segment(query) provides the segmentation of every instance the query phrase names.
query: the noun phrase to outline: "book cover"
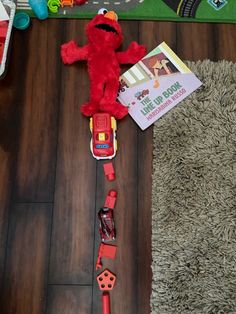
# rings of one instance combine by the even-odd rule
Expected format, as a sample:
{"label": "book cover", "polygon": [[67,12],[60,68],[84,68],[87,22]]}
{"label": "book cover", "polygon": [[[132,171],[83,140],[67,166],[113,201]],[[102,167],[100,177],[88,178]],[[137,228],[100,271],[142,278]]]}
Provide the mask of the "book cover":
{"label": "book cover", "polygon": [[203,84],[201,82],[168,46],[165,42],[163,42],[127,71],[120,77],[120,86],[118,98],[121,103],[129,108],[129,113],[143,131],[152,124],[195,90]]}

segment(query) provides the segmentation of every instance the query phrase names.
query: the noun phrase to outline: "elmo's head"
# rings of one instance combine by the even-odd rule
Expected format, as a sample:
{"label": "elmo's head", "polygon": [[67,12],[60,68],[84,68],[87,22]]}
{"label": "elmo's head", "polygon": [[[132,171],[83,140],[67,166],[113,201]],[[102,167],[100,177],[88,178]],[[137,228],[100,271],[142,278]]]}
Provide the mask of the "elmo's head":
{"label": "elmo's head", "polygon": [[113,11],[108,11],[102,8],[97,15],[87,24],[86,31],[87,36],[90,43],[97,46],[110,47],[115,50],[119,47],[121,43],[123,38],[121,28],[117,20],[117,14]]}

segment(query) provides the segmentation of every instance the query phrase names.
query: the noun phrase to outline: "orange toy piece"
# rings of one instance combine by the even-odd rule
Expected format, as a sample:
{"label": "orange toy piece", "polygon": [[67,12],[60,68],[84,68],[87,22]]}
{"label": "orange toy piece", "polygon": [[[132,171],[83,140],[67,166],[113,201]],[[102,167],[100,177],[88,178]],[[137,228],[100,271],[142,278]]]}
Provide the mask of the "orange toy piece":
{"label": "orange toy piece", "polygon": [[107,269],[105,269],[102,273],[97,276],[97,280],[99,287],[100,290],[103,291],[109,291],[113,289],[115,284],[116,279],[116,275],[115,275]]}
{"label": "orange toy piece", "polygon": [[75,0],[61,0],[61,7],[68,6],[73,7],[74,1]]}

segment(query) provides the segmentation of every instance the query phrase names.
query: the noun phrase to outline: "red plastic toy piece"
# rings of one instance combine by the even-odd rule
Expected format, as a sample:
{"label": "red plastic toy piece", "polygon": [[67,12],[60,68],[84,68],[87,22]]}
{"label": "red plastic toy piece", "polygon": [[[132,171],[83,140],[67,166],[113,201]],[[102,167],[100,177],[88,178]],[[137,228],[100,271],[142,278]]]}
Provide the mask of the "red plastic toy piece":
{"label": "red plastic toy piece", "polygon": [[108,162],[110,163],[106,163],[102,166],[104,167],[104,171],[105,175],[109,181],[111,181],[115,180],[115,172],[112,162]]}
{"label": "red plastic toy piece", "polygon": [[103,310],[103,314],[110,314],[110,299],[109,292],[107,291],[111,291],[114,287],[116,279],[116,275],[111,272],[107,269],[105,269],[102,273],[97,276],[97,280],[99,287],[100,290],[103,291],[102,301],[103,303],[103,307],[102,305]]}
{"label": "red plastic toy piece", "polygon": [[101,258],[103,257],[106,258],[115,259],[117,248],[118,247],[114,245],[110,245],[102,243],[101,243],[99,248],[97,260],[96,265],[96,270],[99,270],[97,269],[102,268]]}
{"label": "red plastic toy piece", "polygon": [[110,314],[110,299],[109,292],[105,292],[107,291],[103,292],[102,299],[102,306],[103,314]]}
{"label": "red plastic toy piece", "polygon": [[98,215],[100,222],[99,231],[101,238],[102,241],[110,241],[115,240],[116,234],[113,216],[113,210],[108,208],[101,208],[99,212],[98,211]]}
{"label": "red plastic toy piece", "polygon": [[0,37],[1,39],[5,39],[7,35],[8,26],[8,22],[4,21],[0,21]]}
{"label": "red plastic toy piece", "polygon": [[114,209],[117,197],[117,192],[114,190],[109,190],[109,191],[106,197],[104,205],[104,208],[107,208]]}
{"label": "red plastic toy piece", "polygon": [[104,271],[97,276],[97,280],[99,287],[100,290],[103,291],[109,291],[113,289],[115,284],[116,279],[116,275],[112,273],[112,272],[107,269],[104,270]]}
{"label": "red plastic toy piece", "polygon": [[75,2],[77,5],[81,5],[85,3],[87,0],[75,0]]}

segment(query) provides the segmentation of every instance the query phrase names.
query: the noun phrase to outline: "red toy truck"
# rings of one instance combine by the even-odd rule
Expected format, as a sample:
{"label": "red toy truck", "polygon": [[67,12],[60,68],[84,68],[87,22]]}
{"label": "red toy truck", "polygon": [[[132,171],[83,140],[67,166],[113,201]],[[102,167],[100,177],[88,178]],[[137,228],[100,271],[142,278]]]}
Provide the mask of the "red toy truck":
{"label": "red toy truck", "polygon": [[116,154],[117,148],[116,131],[117,127],[115,118],[108,113],[96,113],[90,119],[90,130],[92,134],[91,142],[90,143],[90,147],[93,157],[97,159],[112,159]]}

